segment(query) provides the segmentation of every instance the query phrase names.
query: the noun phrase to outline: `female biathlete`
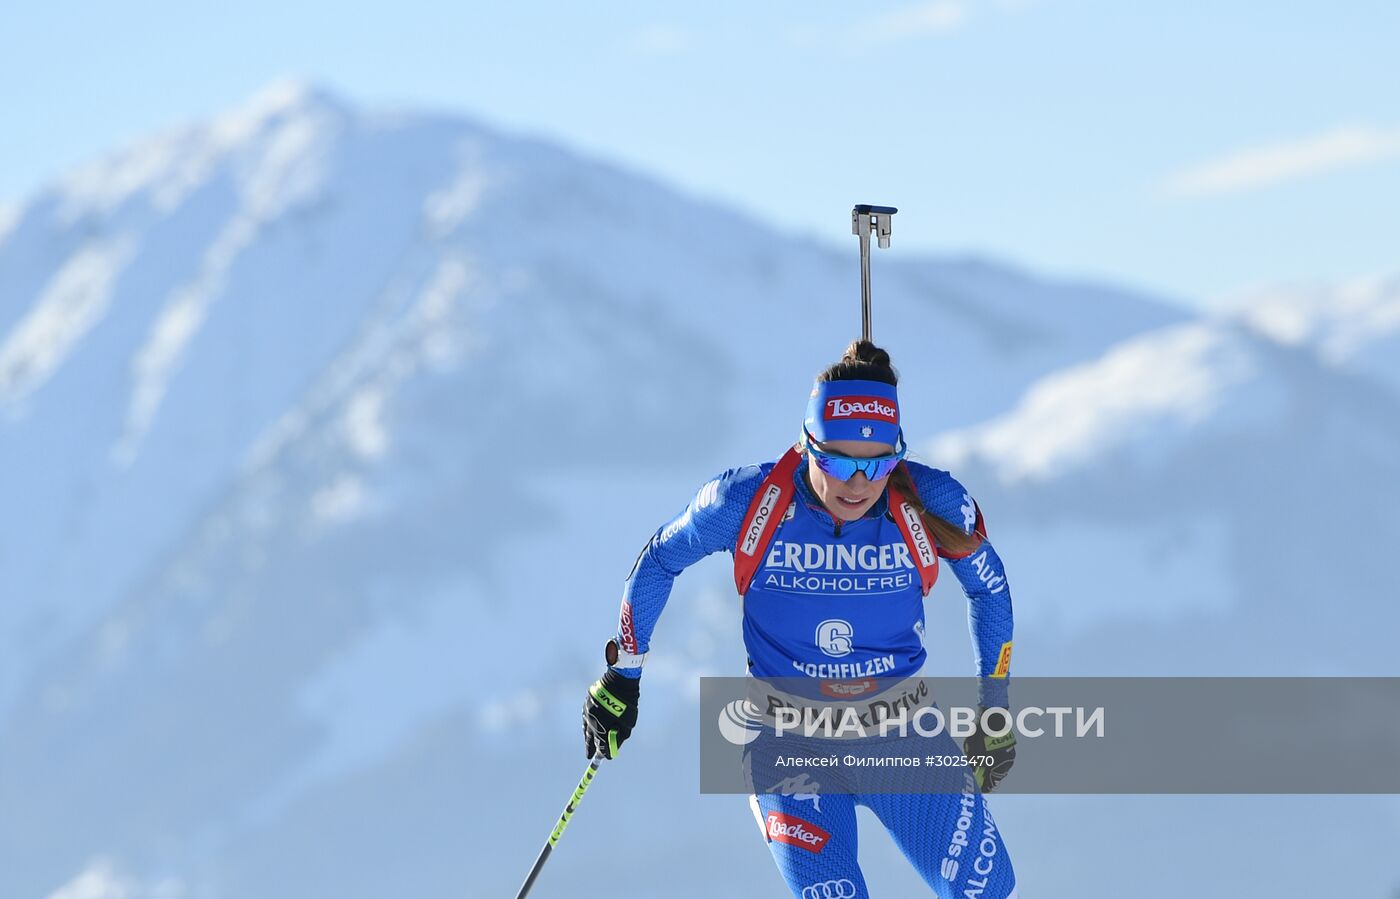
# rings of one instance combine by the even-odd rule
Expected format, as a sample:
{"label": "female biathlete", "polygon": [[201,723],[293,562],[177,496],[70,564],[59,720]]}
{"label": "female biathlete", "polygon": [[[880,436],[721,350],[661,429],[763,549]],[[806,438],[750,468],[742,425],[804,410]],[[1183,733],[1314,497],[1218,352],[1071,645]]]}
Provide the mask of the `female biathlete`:
{"label": "female biathlete", "polygon": [[[607,670],[590,690],[584,709],[585,751],[614,758],[636,723],[640,678],[651,635],[679,572],[712,552],[734,552],[750,674],[757,678],[903,678],[917,675],[925,659],[923,598],[936,575],[940,556],[957,577],[968,597],[981,704],[988,709],[1006,709],[1013,607],[1001,562],[987,537],[976,502],[947,472],[906,460],[898,409],[897,375],[885,350],[858,339],[838,362],[820,374],[809,399],[800,442],[780,460],[730,470],[704,485],[683,512],[656,533],[639,556],[625,584],[618,633],[606,646]],[[981,793],[996,786],[1014,761],[1014,736],[994,737],[977,728],[961,751],[984,762],[957,774],[967,789],[925,793],[756,791],[752,801],[771,852],[792,894],[800,899],[860,899],[869,895],[857,860],[856,803],[871,809],[937,896],[947,899],[1015,899],[1014,870]],[[945,754],[959,752],[944,730],[936,747]]]}

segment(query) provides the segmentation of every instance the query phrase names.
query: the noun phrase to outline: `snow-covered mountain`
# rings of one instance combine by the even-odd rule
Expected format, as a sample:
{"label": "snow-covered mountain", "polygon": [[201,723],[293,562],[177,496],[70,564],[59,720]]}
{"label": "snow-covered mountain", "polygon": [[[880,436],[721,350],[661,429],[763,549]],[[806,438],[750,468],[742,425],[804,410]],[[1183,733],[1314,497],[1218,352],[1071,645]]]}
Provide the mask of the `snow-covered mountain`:
{"label": "snow-covered mountain", "polygon": [[[235,483],[320,440],[308,476],[297,481],[320,514],[347,516],[353,503],[400,503],[365,491],[356,466],[396,467],[394,450],[418,440],[440,448],[436,430],[487,448],[481,434],[498,433],[515,465],[689,470],[707,460],[769,456],[791,437],[793,396],[854,330],[854,262],[612,168],[536,142],[497,135],[462,119],[360,114],[320,92],[295,84],[276,87],[228,116],[142,143],[73,174],[20,208],[0,249],[0,465],[29,473],[9,486],[8,506],[24,513],[0,516],[0,588],[12,598],[3,611],[5,681],[15,690],[32,661],[60,648],[134,589],[195,525],[234,499]],[[925,398],[909,416],[927,430],[975,421],[1008,404],[1027,378],[1093,353],[1119,337],[1181,316],[1167,307],[1127,294],[1047,283],[986,266],[903,261],[878,268],[881,330]],[[490,509],[510,487],[491,477],[476,506]],[[405,401],[434,381],[443,394]],[[442,490],[441,473],[424,472],[434,494]]]}
{"label": "snow-covered mountain", "polygon": [[1326,362],[1358,374],[1372,377],[1394,389],[1400,389],[1400,278],[1362,278],[1336,287],[1324,286],[1298,287],[1261,293],[1242,302],[1239,316],[1252,327],[1285,345],[1310,347]]}
{"label": "snow-covered mountain", "polygon": [[[632,173],[456,117],[362,112],[315,89],[289,83],[220,118],[145,141],[67,177],[0,219],[0,606],[0,895],[253,896],[497,896],[515,888],[576,774],[578,704],[615,611],[619,585],[641,543],[719,469],[777,455],[792,438],[812,374],[837,355],[858,325],[856,258],[780,232]],[[901,368],[910,438],[977,491],[1016,583],[1018,613],[1038,637],[1018,638],[1018,670],[1057,670],[1069,648],[1082,669],[1252,670],[1318,620],[1317,643],[1272,671],[1373,671],[1343,618],[1310,617],[1319,596],[1392,625],[1364,565],[1324,567],[1333,534],[1360,556],[1395,536],[1396,516],[1372,500],[1396,489],[1394,390],[1347,361],[1368,358],[1352,335],[1340,357],[1322,335],[1374,331],[1318,302],[1291,339],[1259,316],[1200,322],[1151,297],[1101,286],[1051,282],[986,261],[918,259],[901,250],[875,256],[875,333]],[[642,894],[715,896],[752,877],[761,896],[778,885],[742,800],[696,799],[684,772],[694,754],[693,675],[740,670],[737,606],[718,557],[686,573],[659,628],[641,731],[588,801],[594,826],[576,824],[548,870],[555,894],[594,895],[576,884],[616,821],[627,821],[640,881],[654,885],[681,864],[694,876]],[[945,583],[933,600],[944,623],[939,671],[966,671],[965,631]],[[1029,843],[1017,862],[1052,885],[1069,878]],[[1226,631],[1257,616],[1276,594],[1286,623]],[[658,827],[636,828],[638,805],[681,810]],[[691,861],[701,846],[728,864],[701,871]],[[1003,826],[1044,809],[1010,801]]]}
{"label": "snow-covered mountain", "polygon": [[[1053,660],[1029,648],[1027,664],[1056,669],[1087,661],[1099,672],[1108,664],[1133,673],[1393,674],[1393,660],[1372,645],[1373,633],[1400,628],[1392,581],[1361,561],[1400,536],[1400,393],[1380,387],[1367,375],[1331,364],[1308,346],[1279,344],[1235,317],[1169,327],[1125,341],[1099,359],[1050,375],[1033,385],[1014,409],[982,425],[938,436],[927,451],[980,486],[983,502],[1006,518],[997,546],[1017,563],[1019,619],[1085,638],[1096,650]],[[1140,639],[1145,628],[1177,639]]]}
{"label": "snow-covered mountain", "polygon": [[[1121,341],[1100,357],[1045,376],[1029,386],[1014,408],[978,425],[937,435],[923,449],[976,487],[1017,593],[1018,670],[1040,674],[1396,676],[1397,667],[1387,641],[1400,630],[1396,578],[1385,562],[1400,536],[1400,379],[1394,378],[1395,285],[1373,280],[1322,291],[1272,293],[1235,313],[1159,329]],[[1400,802],[1387,798],[1278,797],[1278,804],[1258,798],[1181,797],[1183,804],[1163,799],[1086,797],[1055,806],[1012,798],[1027,833],[1041,833],[1071,820],[1115,820],[1159,849],[1191,856],[1190,895],[1269,895],[1294,889],[1334,895],[1391,898],[1400,879],[1386,848],[1400,838]],[[1111,839],[1113,861],[1095,873],[1089,895],[1168,895],[1179,886],[1134,879],[1158,868],[1140,838]],[[1060,829],[1057,851],[1081,860],[1106,852],[1101,830]],[[1289,860],[1314,851],[1329,855],[1347,838],[1360,841],[1344,873],[1296,865]],[[1308,822],[1337,816],[1347,827],[1320,836]],[[952,657],[957,645],[931,624],[929,632]]]}

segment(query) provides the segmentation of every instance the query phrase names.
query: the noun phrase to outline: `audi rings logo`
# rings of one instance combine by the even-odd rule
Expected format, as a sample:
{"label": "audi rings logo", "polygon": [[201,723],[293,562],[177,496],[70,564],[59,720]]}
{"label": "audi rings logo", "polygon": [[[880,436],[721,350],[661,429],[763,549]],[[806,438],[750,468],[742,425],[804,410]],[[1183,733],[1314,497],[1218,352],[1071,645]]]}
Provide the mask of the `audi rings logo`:
{"label": "audi rings logo", "polygon": [[801,893],[801,899],[855,899],[857,892],[855,884],[850,880],[845,878],[837,880],[830,880],[804,887]]}
{"label": "audi rings logo", "polygon": [[718,718],[718,723],[721,734],[731,743],[737,746],[747,745],[760,735],[761,714],[757,706],[748,699],[730,701],[721,711]]}

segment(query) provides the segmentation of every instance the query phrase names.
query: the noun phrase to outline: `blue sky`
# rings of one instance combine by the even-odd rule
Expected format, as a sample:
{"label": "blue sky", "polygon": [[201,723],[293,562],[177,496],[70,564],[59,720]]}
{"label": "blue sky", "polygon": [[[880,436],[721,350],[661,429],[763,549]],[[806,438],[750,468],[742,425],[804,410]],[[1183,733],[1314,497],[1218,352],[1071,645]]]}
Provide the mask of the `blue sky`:
{"label": "blue sky", "polygon": [[898,248],[985,255],[1053,274],[1125,282],[1203,306],[1228,302],[1271,284],[1333,281],[1395,272],[1400,218],[1400,3],[1134,3],[1081,0],[938,0],[903,3],[489,3],[403,2],[365,10],[320,0],[295,4],[253,3],[26,4],[8,13],[0,37],[0,202],[18,202],[68,167],[156,129],[217,113],[284,75],[306,77],[361,105],[457,110],[510,130],[538,134],[658,177],[697,195],[745,209],[777,226],[850,248],[847,214],[853,201],[898,204]]}

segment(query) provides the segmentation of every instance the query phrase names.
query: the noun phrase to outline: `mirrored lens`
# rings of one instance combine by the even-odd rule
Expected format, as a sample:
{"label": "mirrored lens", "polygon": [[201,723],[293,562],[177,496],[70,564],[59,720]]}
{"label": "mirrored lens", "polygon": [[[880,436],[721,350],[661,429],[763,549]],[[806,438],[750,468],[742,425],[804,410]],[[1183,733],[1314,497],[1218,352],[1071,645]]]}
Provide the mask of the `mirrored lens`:
{"label": "mirrored lens", "polygon": [[885,478],[889,476],[897,466],[900,460],[897,458],[886,458],[872,463],[868,466],[865,473],[868,480],[877,481]]}
{"label": "mirrored lens", "polygon": [[857,470],[855,460],[844,457],[832,456],[813,450],[811,455],[818,468],[826,474],[842,481],[846,481],[853,477]]}
{"label": "mirrored lens", "polygon": [[848,481],[859,471],[863,472],[868,480],[873,481],[884,479],[890,475],[900,460],[898,456],[873,459],[861,459],[850,457],[829,455],[811,448],[812,459],[823,472],[841,481]]}

